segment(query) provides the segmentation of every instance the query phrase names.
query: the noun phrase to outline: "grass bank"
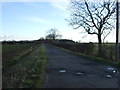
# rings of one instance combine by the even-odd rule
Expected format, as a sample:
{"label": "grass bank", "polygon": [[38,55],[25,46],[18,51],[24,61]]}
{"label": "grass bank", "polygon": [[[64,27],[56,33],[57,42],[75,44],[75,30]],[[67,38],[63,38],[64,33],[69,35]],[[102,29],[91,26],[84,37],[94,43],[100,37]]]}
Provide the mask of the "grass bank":
{"label": "grass bank", "polygon": [[[94,61],[113,66],[120,68],[120,61],[118,61],[116,62],[116,61],[112,61],[112,60],[104,59],[105,58],[95,57],[95,56],[90,56],[90,55],[82,54],[83,53],[73,52],[73,51],[67,49],[61,48],[60,47],[57,47],[57,48],[59,48],[59,49],[63,50],[79,56],[90,59],[89,59]],[[55,46],[56,47],[56,46]]]}

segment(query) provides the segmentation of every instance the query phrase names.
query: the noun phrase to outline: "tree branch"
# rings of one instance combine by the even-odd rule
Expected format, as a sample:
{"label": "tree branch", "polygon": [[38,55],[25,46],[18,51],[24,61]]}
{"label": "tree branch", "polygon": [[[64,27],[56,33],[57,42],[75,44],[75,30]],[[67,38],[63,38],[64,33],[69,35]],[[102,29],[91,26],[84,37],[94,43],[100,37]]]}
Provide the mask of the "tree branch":
{"label": "tree branch", "polygon": [[92,22],[97,29],[98,29],[98,28],[95,23],[91,12],[90,13],[89,7],[86,1],[85,0],[85,4],[89,13],[92,20]]}

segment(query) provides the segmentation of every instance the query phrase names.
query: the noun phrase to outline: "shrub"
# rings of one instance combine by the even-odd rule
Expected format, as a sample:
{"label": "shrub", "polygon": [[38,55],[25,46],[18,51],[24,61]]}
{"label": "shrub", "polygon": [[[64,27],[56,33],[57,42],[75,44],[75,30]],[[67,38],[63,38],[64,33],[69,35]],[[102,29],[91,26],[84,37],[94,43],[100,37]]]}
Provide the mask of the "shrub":
{"label": "shrub", "polygon": [[115,58],[115,45],[106,43],[102,45],[102,57],[105,58],[114,60]]}

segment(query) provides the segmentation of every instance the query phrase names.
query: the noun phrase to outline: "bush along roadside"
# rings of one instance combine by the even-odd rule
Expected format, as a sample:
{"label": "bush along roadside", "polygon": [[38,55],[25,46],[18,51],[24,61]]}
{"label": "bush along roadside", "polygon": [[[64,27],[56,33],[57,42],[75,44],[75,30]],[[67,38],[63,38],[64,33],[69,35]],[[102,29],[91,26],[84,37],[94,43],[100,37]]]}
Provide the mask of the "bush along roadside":
{"label": "bush along roadside", "polygon": [[20,59],[21,61],[21,62],[16,64],[16,66],[15,64],[12,69],[11,67],[8,72],[4,73],[3,74],[3,88],[42,88],[44,84],[45,76],[45,72],[47,61],[45,50],[44,44],[41,44],[43,45],[39,45],[41,46],[35,49],[35,50],[25,57]]}

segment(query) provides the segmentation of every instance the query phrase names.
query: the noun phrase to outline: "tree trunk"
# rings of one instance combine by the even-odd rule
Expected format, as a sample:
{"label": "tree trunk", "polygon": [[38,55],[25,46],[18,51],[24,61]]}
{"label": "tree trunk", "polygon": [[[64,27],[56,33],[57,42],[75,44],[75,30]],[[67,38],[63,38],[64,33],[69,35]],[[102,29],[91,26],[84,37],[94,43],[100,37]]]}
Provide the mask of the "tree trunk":
{"label": "tree trunk", "polygon": [[100,56],[101,58],[102,54],[102,45],[101,34],[98,34],[98,56]]}

